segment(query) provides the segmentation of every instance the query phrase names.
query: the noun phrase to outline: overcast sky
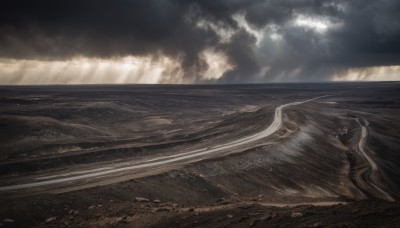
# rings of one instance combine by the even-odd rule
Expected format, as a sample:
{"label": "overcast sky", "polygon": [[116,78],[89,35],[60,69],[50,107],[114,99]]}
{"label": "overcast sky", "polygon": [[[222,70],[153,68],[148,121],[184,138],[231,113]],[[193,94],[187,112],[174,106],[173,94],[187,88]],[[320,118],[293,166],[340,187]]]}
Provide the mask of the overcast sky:
{"label": "overcast sky", "polygon": [[0,84],[103,83],[247,83],[352,80],[400,80],[400,0],[351,0],[341,1],[309,0],[102,0],[3,0],[0,9]]}

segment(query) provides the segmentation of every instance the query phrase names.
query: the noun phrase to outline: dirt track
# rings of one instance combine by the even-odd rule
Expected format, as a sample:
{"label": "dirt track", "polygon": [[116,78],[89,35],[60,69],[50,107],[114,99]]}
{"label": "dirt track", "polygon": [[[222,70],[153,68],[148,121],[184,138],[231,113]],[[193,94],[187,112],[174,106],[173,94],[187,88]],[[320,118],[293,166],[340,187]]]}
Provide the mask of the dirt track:
{"label": "dirt track", "polygon": [[358,144],[358,149],[361,153],[364,158],[368,161],[370,169],[369,170],[370,173],[368,179],[358,181],[365,181],[364,185],[370,185],[377,190],[377,194],[375,194],[375,197],[390,201],[394,201],[394,198],[388,193],[380,187],[378,186],[380,181],[379,180],[379,169],[377,165],[368,153],[366,152],[368,149],[366,146],[367,143],[368,131],[369,122],[363,118],[361,118],[361,122],[357,117],[356,122],[360,125],[362,132],[359,143]]}
{"label": "dirt track", "polygon": [[[7,191],[52,185],[56,184],[67,183],[69,186],[73,181],[97,177],[107,176],[107,178],[112,178],[112,174],[126,171],[143,169],[144,168],[158,167],[168,165],[176,165],[181,163],[186,164],[192,162],[193,160],[197,161],[218,156],[218,152],[232,150],[236,147],[239,147],[267,137],[276,132],[282,125],[282,108],[309,102],[323,97],[314,98],[302,101],[281,105],[276,108],[274,118],[272,124],[262,131],[253,135],[247,136],[243,138],[219,145],[215,145],[207,148],[166,156],[162,156],[145,160],[135,161],[129,164],[114,164],[110,167],[102,167],[91,170],[85,170],[69,173],[53,174],[50,176],[42,176],[39,178],[34,178],[40,180],[47,179],[43,181],[7,186],[1,186],[0,191]],[[19,177],[13,177],[14,179]]]}

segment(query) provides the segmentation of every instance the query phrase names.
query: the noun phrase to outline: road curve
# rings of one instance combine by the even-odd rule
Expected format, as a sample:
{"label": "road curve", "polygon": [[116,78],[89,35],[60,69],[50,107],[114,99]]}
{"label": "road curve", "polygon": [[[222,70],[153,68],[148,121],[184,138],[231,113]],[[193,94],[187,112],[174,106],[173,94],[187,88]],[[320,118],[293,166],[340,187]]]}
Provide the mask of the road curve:
{"label": "road curve", "polygon": [[363,156],[368,162],[371,169],[370,182],[369,183],[385,197],[383,198],[389,201],[394,201],[394,200],[387,192],[382,189],[375,183],[373,178],[371,178],[374,174],[377,176],[378,168],[377,164],[375,162],[369,155],[366,151],[366,144],[368,133],[368,129],[369,123],[366,119],[362,118],[363,124],[357,117],[356,121],[361,127],[362,132],[360,140],[358,144],[359,151],[360,151]]}
{"label": "road curve", "polygon": [[120,172],[160,166],[161,165],[171,165],[177,162],[187,161],[191,159],[195,159],[199,160],[206,155],[210,155],[222,151],[253,142],[271,135],[277,131],[282,126],[282,109],[286,107],[297,105],[315,100],[327,96],[322,96],[298,102],[294,102],[278,106],[275,111],[274,121],[265,130],[243,138],[226,143],[217,146],[205,148],[177,154],[155,158],[135,163],[129,163],[129,166],[117,168],[115,166],[70,173],[37,178],[38,179],[45,179],[47,180],[15,185],[4,186],[0,187],[0,191],[6,191],[24,189],[51,185],[63,183],[68,183],[74,181],[104,176]]}

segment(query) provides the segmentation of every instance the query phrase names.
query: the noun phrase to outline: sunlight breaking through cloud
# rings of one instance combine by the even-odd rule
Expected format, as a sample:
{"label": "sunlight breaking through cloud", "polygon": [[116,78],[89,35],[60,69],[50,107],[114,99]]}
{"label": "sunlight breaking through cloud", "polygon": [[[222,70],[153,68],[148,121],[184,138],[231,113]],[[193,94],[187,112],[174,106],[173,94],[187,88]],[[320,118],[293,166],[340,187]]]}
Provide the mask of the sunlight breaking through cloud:
{"label": "sunlight breaking through cloud", "polygon": [[400,79],[400,66],[378,66],[378,67],[356,68],[352,68],[348,70],[343,73],[335,75],[332,78],[333,81],[344,81],[342,80],[351,81],[360,81],[364,80],[367,81],[396,81]]}
{"label": "sunlight breaking through cloud", "polygon": [[330,21],[325,19],[319,18],[308,17],[304,15],[298,15],[297,18],[294,19],[294,24],[297,26],[303,27],[307,29],[312,29],[318,32],[322,33],[326,32],[329,28],[329,27],[333,26],[331,22]]}
{"label": "sunlight breaking through cloud", "polygon": [[[163,75],[171,69],[179,68],[179,62],[166,57],[155,59],[148,57],[135,57],[129,56],[129,57],[109,59],[89,58],[80,57],[62,61],[28,60],[0,59],[0,84],[59,84],[63,83],[76,84],[118,83],[139,83],[143,84],[154,83],[159,83]],[[178,81],[182,79],[182,74],[178,74],[174,76]]]}
{"label": "sunlight breaking through cloud", "polygon": [[[127,56],[127,57],[104,59],[79,57],[62,61],[32,60],[0,59],[0,84],[61,84],[65,83],[72,84],[116,84],[131,83],[146,84],[169,83],[193,83],[197,78],[184,77],[184,73],[181,67],[181,60],[163,56],[159,58]],[[202,80],[214,80],[219,78],[228,70],[233,68],[225,54],[221,52],[217,52],[211,49],[206,49],[200,55],[205,64],[205,66],[199,74]]]}

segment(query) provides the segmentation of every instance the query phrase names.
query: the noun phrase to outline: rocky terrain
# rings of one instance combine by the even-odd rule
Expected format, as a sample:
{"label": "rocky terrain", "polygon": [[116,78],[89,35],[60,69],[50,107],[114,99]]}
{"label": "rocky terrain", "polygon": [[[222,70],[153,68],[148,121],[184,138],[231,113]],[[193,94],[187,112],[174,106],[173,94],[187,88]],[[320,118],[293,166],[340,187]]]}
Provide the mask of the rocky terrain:
{"label": "rocky terrain", "polygon": [[400,223],[400,182],[400,120],[400,84],[386,82],[373,83],[287,84],[253,85],[189,86],[87,86],[2,87],[0,95],[0,220],[1,226],[25,227],[30,226],[59,226],[87,227],[110,226],[145,227],[261,227],[270,226],[311,227],[334,226],[338,227],[395,226]]}

